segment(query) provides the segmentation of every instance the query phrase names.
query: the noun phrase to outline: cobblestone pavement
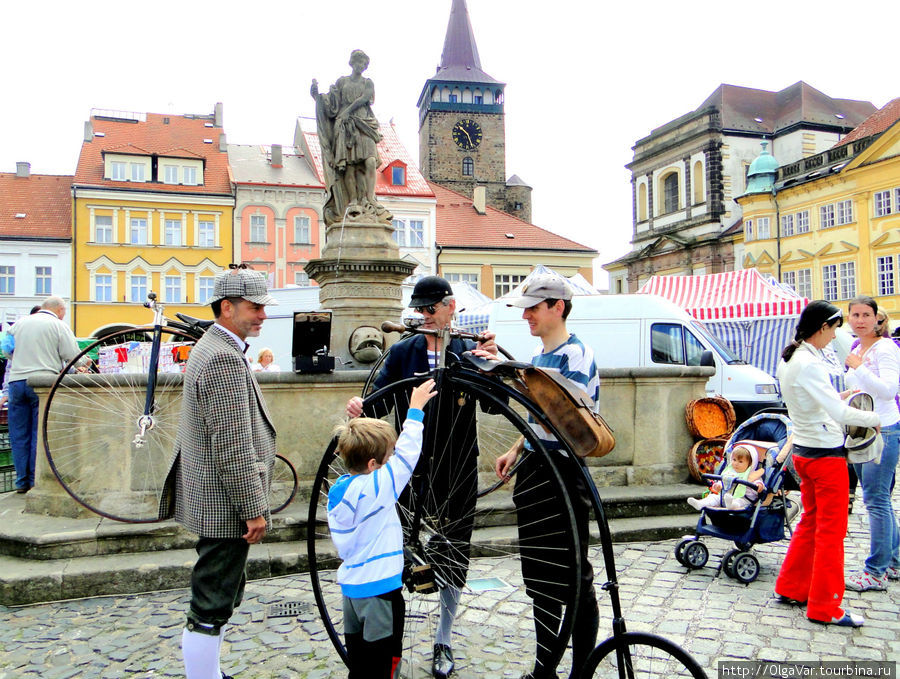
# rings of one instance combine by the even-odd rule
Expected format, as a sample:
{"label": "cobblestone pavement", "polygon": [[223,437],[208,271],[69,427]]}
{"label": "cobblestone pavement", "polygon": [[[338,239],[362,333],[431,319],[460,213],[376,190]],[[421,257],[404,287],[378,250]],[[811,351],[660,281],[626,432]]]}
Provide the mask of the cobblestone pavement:
{"label": "cobblestone pavement", "polygon": [[[806,620],[802,610],[777,604],[771,598],[777,572],[788,541],[755,547],[761,565],[760,579],[745,587],[720,572],[720,558],[731,546],[722,540],[704,539],[711,553],[707,567],[690,573],[673,559],[675,540],[614,545],[625,616],[630,630],[654,631],[684,646],[714,678],[719,660],[817,661],[822,660],[900,660],[900,583],[891,583],[887,592],[846,593],[845,606],[866,616],[867,625],[855,630],[817,625]],[[138,595],[94,598],[15,608],[0,608],[0,679],[38,678],[47,679],[182,676],[179,645],[188,596],[186,589]],[[295,575],[248,583],[245,599],[228,630],[222,654],[223,670],[242,679],[322,678],[346,676],[316,614],[308,575]],[[495,648],[469,644],[481,650],[459,660],[458,679],[518,677],[521,670],[498,661]],[[860,567],[869,547],[865,513],[859,501],[850,522],[846,551],[847,570]],[[463,614],[453,632],[464,636],[475,633],[491,636],[492,619],[511,613],[500,600],[497,610],[474,619]],[[274,617],[270,605],[298,601],[309,605],[309,611],[287,617]],[[597,590],[601,608],[601,638],[610,634],[608,595]],[[592,561],[603,568],[598,547]]]}

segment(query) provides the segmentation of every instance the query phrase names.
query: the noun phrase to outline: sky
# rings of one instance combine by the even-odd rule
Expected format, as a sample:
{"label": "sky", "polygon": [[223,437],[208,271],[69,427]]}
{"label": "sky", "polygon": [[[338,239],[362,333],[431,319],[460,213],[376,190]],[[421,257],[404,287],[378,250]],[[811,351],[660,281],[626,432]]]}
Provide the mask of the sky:
{"label": "sky", "polygon": [[[722,83],[775,91],[802,80],[832,97],[866,100],[880,107],[900,94],[892,69],[897,57],[885,33],[871,30],[873,17],[894,24],[900,14],[896,0],[872,0],[862,3],[707,0],[604,3],[575,0],[467,0],[483,70],[506,85],[506,175],[516,174],[533,187],[533,223],[596,249],[595,284],[604,288],[608,280],[600,265],[629,252],[632,226],[630,173],[626,170],[635,142],[659,126],[698,107]],[[323,88],[348,71],[351,49],[364,49],[372,60],[367,74],[376,86],[375,113],[383,124],[392,121],[413,158],[418,158],[417,97],[439,63],[452,0],[331,1],[283,0],[129,3],[119,0],[33,1],[5,3],[0,124],[0,171],[13,172],[17,161],[29,161],[34,174],[74,174],[83,134],[92,108],[161,113],[211,113],[216,102],[223,102],[225,130],[229,143],[291,145],[296,117],[314,115],[309,83],[315,77]]]}

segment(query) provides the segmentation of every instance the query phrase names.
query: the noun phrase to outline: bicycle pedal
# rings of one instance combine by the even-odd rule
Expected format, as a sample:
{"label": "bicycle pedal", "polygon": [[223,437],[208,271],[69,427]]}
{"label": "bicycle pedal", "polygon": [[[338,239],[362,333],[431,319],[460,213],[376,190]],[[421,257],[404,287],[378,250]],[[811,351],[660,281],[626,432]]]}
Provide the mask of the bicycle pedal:
{"label": "bicycle pedal", "polygon": [[421,594],[428,594],[438,591],[431,565],[427,564],[411,566],[407,586],[409,591]]}

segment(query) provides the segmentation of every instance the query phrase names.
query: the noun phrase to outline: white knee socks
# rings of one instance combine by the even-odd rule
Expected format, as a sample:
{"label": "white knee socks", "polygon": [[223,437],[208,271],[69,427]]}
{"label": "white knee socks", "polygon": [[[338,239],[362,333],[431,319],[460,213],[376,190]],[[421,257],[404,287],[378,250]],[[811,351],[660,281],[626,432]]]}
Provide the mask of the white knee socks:
{"label": "white knee socks", "polygon": [[216,636],[191,631],[184,629],[182,637],[182,650],[187,679],[221,679],[222,674],[219,665],[219,653],[224,633],[224,629]]}
{"label": "white knee socks", "polygon": [[440,618],[438,627],[435,637],[435,643],[451,646],[451,635],[452,627],[456,614],[461,592],[459,588],[449,586],[441,590],[440,595]]}

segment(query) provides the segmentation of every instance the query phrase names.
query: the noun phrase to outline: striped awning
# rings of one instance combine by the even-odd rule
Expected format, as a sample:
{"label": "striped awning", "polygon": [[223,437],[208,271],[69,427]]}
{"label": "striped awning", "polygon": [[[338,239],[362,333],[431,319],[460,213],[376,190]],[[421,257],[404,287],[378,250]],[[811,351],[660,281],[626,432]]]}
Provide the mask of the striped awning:
{"label": "striped awning", "polygon": [[794,316],[799,315],[809,300],[771,279],[764,278],[755,268],[738,271],[704,275],[686,276],[653,276],[639,289],[638,293],[659,295],[670,300],[701,321],[716,321]]}

